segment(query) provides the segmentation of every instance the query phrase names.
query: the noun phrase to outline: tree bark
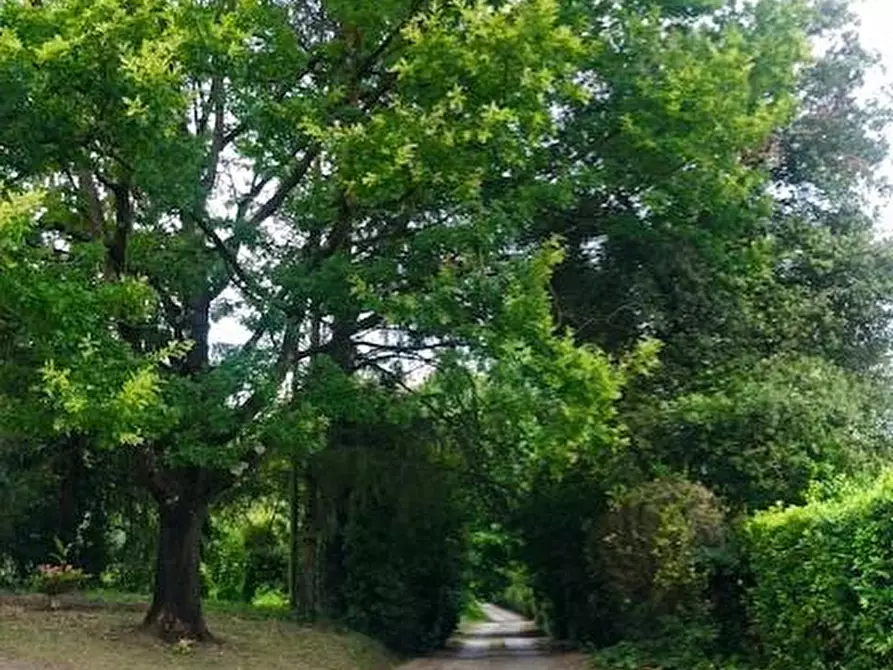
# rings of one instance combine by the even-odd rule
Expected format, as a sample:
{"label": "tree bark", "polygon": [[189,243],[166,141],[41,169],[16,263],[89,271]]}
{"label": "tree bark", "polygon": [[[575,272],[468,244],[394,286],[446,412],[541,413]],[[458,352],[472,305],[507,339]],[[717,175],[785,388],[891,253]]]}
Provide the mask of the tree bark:
{"label": "tree bark", "polygon": [[184,498],[171,504],[163,503],[159,505],[160,533],[158,547],[153,601],[144,621],[145,626],[154,630],[165,640],[174,641],[185,638],[203,641],[212,639],[204,618],[201,603],[200,554],[202,528],[207,515],[207,503],[199,500]]}
{"label": "tree bark", "polygon": [[288,577],[289,597],[289,606],[292,612],[298,611],[299,601],[299,577],[301,566],[300,538],[299,534],[300,514],[301,510],[299,492],[300,464],[296,455],[292,455],[289,488],[289,573]]}
{"label": "tree bark", "polygon": [[312,471],[312,466],[308,466],[305,471],[303,516],[301,526],[301,569],[296,581],[297,593],[296,592],[297,615],[304,620],[313,620],[317,615],[319,610],[318,593],[318,537],[319,512],[317,497],[318,493],[316,481]]}

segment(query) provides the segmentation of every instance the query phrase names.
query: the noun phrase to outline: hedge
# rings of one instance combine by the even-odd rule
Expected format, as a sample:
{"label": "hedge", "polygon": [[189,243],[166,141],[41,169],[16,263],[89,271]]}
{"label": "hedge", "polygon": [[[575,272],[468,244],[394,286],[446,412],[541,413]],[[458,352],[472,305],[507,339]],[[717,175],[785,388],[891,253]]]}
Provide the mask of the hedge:
{"label": "hedge", "polygon": [[893,667],[893,472],[888,472],[867,489],[834,502],[816,503],[802,507],[765,512],[753,518],[746,528],[746,541],[754,584],[750,596],[751,616],[769,669],[838,670],[879,670]]}

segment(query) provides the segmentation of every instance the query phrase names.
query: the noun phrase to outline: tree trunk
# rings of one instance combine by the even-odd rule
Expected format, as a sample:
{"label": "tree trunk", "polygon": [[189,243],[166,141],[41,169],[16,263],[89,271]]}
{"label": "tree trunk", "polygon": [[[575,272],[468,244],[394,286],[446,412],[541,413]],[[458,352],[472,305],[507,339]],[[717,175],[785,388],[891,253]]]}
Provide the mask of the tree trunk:
{"label": "tree trunk", "polygon": [[301,558],[299,529],[300,521],[300,505],[299,490],[300,464],[296,456],[292,456],[289,486],[289,563],[288,570],[289,606],[292,612],[297,612],[300,600],[299,593],[299,575],[301,567]]}
{"label": "tree trunk", "polygon": [[[302,464],[296,453],[292,458],[290,488],[290,552],[289,575],[290,605],[293,612],[300,618],[307,621],[313,620],[317,614],[318,602],[316,595],[317,583],[317,490],[311,459],[305,457]],[[321,321],[318,308],[314,303],[311,309],[310,347],[314,350],[319,348],[321,341]],[[317,255],[320,242],[319,233],[314,230],[309,241],[311,256]],[[300,496],[300,478],[304,477],[303,496],[303,506]],[[293,382],[297,381],[299,375],[294,373]],[[311,367],[316,359],[315,355],[310,361]],[[298,393],[299,389],[293,386],[293,393]]]}
{"label": "tree trunk", "polygon": [[318,613],[319,606],[318,597],[318,527],[319,521],[318,516],[317,485],[312,472],[312,466],[308,464],[305,474],[303,517],[301,525],[302,563],[301,573],[297,577],[297,613],[300,618],[306,620],[313,620]]}
{"label": "tree trunk", "polygon": [[164,640],[173,641],[185,638],[203,641],[212,639],[203,615],[201,603],[200,552],[203,523],[207,515],[207,504],[198,500],[181,499],[175,503],[159,505],[160,527],[153,601],[144,621],[145,626],[154,629]]}

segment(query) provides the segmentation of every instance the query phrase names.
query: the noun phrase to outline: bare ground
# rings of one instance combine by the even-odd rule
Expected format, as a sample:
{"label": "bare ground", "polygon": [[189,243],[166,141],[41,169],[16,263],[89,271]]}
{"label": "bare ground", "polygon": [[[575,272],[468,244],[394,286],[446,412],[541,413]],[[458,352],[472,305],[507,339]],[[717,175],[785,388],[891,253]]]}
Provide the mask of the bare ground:
{"label": "bare ground", "polygon": [[138,629],[143,614],[136,608],[107,608],[92,606],[64,608],[54,611],[33,607],[29,599],[10,599],[15,604],[7,604],[0,596],[0,670],[359,670],[391,670],[397,660],[377,643],[362,636],[321,627],[314,628],[272,619],[268,620],[221,612],[209,614],[209,623],[223,644],[191,645],[167,645]]}
{"label": "bare ground", "polygon": [[[175,668],[198,670],[236,668],[241,670],[287,668],[291,670],[342,670],[364,668],[384,670],[393,665],[384,653],[357,637],[336,635],[276,622],[261,622],[228,617],[212,617],[212,623],[229,641],[222,647],[204,646],[185,656],[173,654],[170,647],[151,638],[133,633],[138,617],[127,606],[114,611],[99,607],[56,613],[36,611],[18,604],[11,606],[0,599],[0,670],[133,670]],[[507,611],[489,605],[484,607],[490,621],[469,626],[459,633],[446,652],[400,666],[399,670],[588,670],[590,666],[583,655],[554,653],[532,623]]]}

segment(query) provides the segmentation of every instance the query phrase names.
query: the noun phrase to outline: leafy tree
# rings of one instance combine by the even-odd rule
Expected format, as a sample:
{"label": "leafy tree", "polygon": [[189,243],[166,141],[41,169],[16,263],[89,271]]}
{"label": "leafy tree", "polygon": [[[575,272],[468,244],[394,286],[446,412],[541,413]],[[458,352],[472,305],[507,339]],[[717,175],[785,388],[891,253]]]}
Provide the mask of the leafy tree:
{"label": "leafy tree", "polygon": [[[43,370],[41,391],[17,394],[17,402],[42,404],[61,430],[99,435],[105,450],[122,444],[157,503],[160,529],[154,599],[146,621],[166,635],[208,636],[200,605],[199,543],[210,502],[252,472],[280,428],[301,411],[307,361],[327,357],[337,374],[401,375],[394,365],[434,346],[476,345],[501,307],[501,291],[524,266],[524,258],[501,257],[524,217],[524,197],[488,182],[520,173],[533,150],[546,144],[554,128],[550,107],[575,89],[569,80],[580,46],[551,0],[435,4],[417,0],[318,3],[47,0],[43,3],[9,2],[0,7],[0,139],[3,191],[28,198],[35,216],[1,216],[19,228],[26,219],[36,234],[27,251],[42,258],[37,266],[23,260],[24,246],[10,253],[25,275],[7,295],[28,305],[10,305],[3,314],[26,312],[31,320],[16,323],[21,344],[40,334],[45,345],[32,351],[22,374]],[[252,333],[242,346],[213,346],[210,324],[234,313]],[[56,321],[37,317],[31,287],[44,287],[43,307]],[[350,392],[331,401],[350,404],[357,398]],[[320,338],[311,337],[312,323],[320,324]]]}
{"label": "leafy tree", "polygon": [[[570,206],[545,208],[528,239],[562,236],[568,248],[552,279],[555,315],[578,339],[620,356],[648,335],[660,342],[659,367],[649,376],[634,377],[624,388],[617,421],[627,426],[631,449],[616,458],[600,459],[568,476],[540,481],[519,520],[538,592],[558,633],[604,639],[606,609],[597,600],[604,587],[588,571],[582,544],[589,526],[602,517],[613,490],[681,470],[726,496],[737,509],[803,499],[816,482],[827,484],[886,453],[882,436],[886,407],[873,382],[883,382],[889,341],[889,246],[875,240],[866,195],[879,187],[872,174],[887,150],[879,134],[890,114],[883,104],[860,102],[856,92],[873,59],[859,47],[845,3],[639,2],[575,6],[576,18],[594,34],[610,34],[603,48],[593,51],[583,79],[594,95],[567,110],[567,121],[547,160],[537,166],[553,180],[572,182]],[[819,38],[827,48],[810,57],[809,44]]]}
{"label": "leafy tree", "polygon": [[[144,312],[148,291],[138,280],[105,285],[92,274],[97,250],[86,246],[71,250],[49,232],[39,230],[35,218],[40,193],[25,196],[12,196],[0,204],[0,343],[0,476],[4,481],[4,508],[0,525],[5,557],[13,560],[22,576],[53,551],[56,539],[71,547],[71,558],[93,576],[98,576],[108,561],[105,521],[111,501],[121,492],[109,478],[114,473],[126,486],[126,452],[103,458],[109,443],[124,439],[144,420],[146,407],[153,402],[157,377],[153,364],[139,361],[108,334],[107,323],[124,322]],[[89,413],[103,424],[104,439],[71,430],[70,415]],[[75,378],[92,379],[75,398],[70,392]],[[57,402],[67,403],[67,414],[53,411]]]}
{"label": "leafy tree", "polygon": [[[781,417],[787,412],[778,384],[782,377],[803,388],[803,404],[832,410],[831,394],[854,383],[850,373],[884,382],[889,344],[890,246],[875,237],[868,196],[883,186],[874,174],[887,149],[880,133],[890,119],[890,108],[880,101],[861,102],[858,89],[875,61],[859,44],[847,2],[783,3],[760,2],[733,9],[730,3],[692,3],[672,14],[659,2],[651,8],[660,21],[639,18],[611,25],[627,28],[611,61],[597,72],[605,94],[578,108],[556,151],[575,160],[577,204],[545,218],[541,234],[563,233],[568,243],[567,259],[554,274],[555,310],[562,322],[574,327],[577,337],[618,353],[629,349],[645,334],[662,342],[660,372],[629,387],[622,405],[647,476],[655,474],[654,465],[686,466],[695,478],[755,446],[743,433],[721,448],[708,431],[693,438],[671,408],[695,404],[718,411],[712,419],[700,418],[721,433],[727,417],[720,408],[762,397],[765,411]],[[835,464],[860,462],[868,443],[845,435],[870,432],[884,409],[882,394],[856,383],[866,402],[844,403],[847,429],[837,414],[810,413],[821,425],[793,435],[794,423],[772,440],[776,450],[747,469],[757,489],[784,476],[782,463],[815,458],[803,471],[827,478],[833,469],[812,429],[837,435]],[[797,491],[788,489],[782,499],[801,500],[811,479],[795,476]],[[768,500],[722,487],[736,504]],[[805,40],[821,41],[823,48],[812,60],[803,60]],[[664,437],[653,442],[643,427],[654,426]],[[810,383],[816,375],[829,381],[826,390]]]}
{"label": "leafy tree", "polygon": [[[878,132],[890,116],[882,103],[861,103],[856,93],[873,59],[857,44],[846,2],[814,3],[798,14],[798,3],[763,3],[736,11],[697,4],[701,20],[669,19],[668,34],[656,27],[629,32],[613,64],[597,69],[606,93],[579,109],[559,148],[577,162],[578,205],[548,220],[547,231],[566,235],[569,255],[554,277],[558,313],[581,337],[615,351],[627,349],[646,332],[663,341],[661,393],[681,388],[702,370],[735,358],[751,361],[783,351],[815,352],[818,346],[828,358],[848,369],[867,370],[882,362],[888,341],[886,295],[889,259],[887,246],[873,240],[865,197],[877,184],[874,174],[887,149]],[[797,75],[780,63],[797,57],[797,35],[825,41],[829,48]]]}
{"label": "leafy tree", "polygon": [[885,433],[885,403],[869,383],[846,374],[822,359],[805,357],[792,360],[780,357],[763,360],[750,371],[726,371],[701,391],[689,392],[653,408],[644,408],[629,420],[640,438],[633,450],[643,472],[652,472],[654,455],[659,453],[661,466],[688,473],[721,494],[737,511],[765,509],[777,503],[801,504],[810,493],[830,492],[841,479],[877,467],[888,450]]}

